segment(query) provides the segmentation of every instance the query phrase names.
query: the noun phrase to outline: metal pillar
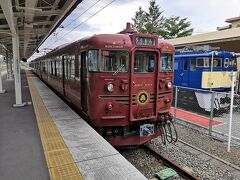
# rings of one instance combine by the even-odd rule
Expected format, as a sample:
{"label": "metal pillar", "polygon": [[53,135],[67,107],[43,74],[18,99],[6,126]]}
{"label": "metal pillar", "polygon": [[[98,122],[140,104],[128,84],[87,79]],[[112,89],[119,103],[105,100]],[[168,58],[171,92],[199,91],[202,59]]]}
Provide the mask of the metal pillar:
{"label": "metal pillar", "polygon": [[230,111],[229,123],[229,127],[228,142],[228,146],[227,151],[230,152],[230,147],[232,132],[232,121],[233,117],[232,119],[233,112],[233,108],[234,92],[234,85],[236,76],[236,72],[233,72],[232,70],[231,79],[232,83],[231,90],[231,96]]}
{"label": "metal pillar", "polygon": [[1,72],[2,71],[1,67],[2,69],[3,57],[0,57],[0,94],[4,93],[7,91],[3,90],[2,81],[2,75]]}
{"label": "metal pillar", "polygon": [[19,57],[19,42],[18,35],[17,33],[12,35],[13,52],[13,58],[14,72],[15,88],[15,95],[16,103],[12,106],[15,107],[21,107],[25,105],[26,104],[22,103],[22,99],[21,84],[20,70]]}

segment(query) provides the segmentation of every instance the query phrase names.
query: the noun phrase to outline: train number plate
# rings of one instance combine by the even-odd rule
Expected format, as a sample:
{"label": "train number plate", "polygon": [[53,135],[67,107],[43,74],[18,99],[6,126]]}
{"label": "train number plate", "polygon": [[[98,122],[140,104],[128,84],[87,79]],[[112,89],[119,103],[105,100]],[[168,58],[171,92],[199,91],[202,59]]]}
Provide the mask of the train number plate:
{"label": "train number plate", "polygon": [[154,134],[154,125],[152,124],[143,124],[145,125],[141,125],[140,128],[140,136],[149,136]]}

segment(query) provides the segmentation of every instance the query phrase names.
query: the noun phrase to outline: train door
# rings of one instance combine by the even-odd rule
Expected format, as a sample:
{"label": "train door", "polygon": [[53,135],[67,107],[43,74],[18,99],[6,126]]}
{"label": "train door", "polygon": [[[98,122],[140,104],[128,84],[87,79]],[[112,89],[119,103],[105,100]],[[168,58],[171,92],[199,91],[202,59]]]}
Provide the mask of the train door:
{"label": "train door", "polygon": [[191,57],[189,60],[190,67],[188,68],[190,69],[189,72],[189,77],[188,84],[189,82],[189,87],[196,88],[202,87],[201,86],[201,71],[200,71],[198,67],[197,69],[197,59],[195,57]]}
{"label": "train door", "polygon": [[148,119],[155,118],[157,117],[156,110],[156,103],[155,98],[157,95],[157,85],[158,59],[159,56],[158,52],[148,51],[135,51],[133,57],[132,56],[131,75],[131,97],[130,116],[130,120],[132,121]]}
{"label": "train door", "polygon": [[88,72],[86,58],[86,52],[84,51],[85,52],[81,52],[81,102],[82,110],[85,112],[89,111],[88,110],[88,106],[87,108],[88,104],[87,102],[88,90],[87,92],[88,88]]}
{"label": "train door", "polygon": [[62,82],[63,86],[63,94],[65,97],[66,93],[65,95],[65,90],[66,76],[66,56],[62,56],[62,80],[63,84]]}
{"label": "train door", "polygon": [[182,63],[183,62],[180,66],[181,73],[180,74],[181,82],[181,86],[188,86],[189,84],[189,59],[187,58],[183,58],[183,59]]}

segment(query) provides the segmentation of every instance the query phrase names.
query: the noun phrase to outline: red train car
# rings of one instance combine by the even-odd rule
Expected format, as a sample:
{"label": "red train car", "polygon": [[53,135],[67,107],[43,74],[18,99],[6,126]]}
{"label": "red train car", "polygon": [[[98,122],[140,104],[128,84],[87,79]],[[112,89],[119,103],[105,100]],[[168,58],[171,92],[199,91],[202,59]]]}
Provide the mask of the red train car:
{"label": "red train car", "polygon": [[30,66],[35,73],[45,82],[59,93],[72,104],[76,106],[77,110],[86,117],[87,121],[105,138],[114,146],[119,146],[140,145],[160,135],[162,131],[162,125],[168,120],[172,118],[170,111],[173,90],[172,86],[173,80],[173,61],[174,47],[162,40],[157,35],[143,34],[139,34],[135,32],[128,26],[125,30],[117,34],[109,34],[95,35],[55,49],[47,54],[30,62]]}

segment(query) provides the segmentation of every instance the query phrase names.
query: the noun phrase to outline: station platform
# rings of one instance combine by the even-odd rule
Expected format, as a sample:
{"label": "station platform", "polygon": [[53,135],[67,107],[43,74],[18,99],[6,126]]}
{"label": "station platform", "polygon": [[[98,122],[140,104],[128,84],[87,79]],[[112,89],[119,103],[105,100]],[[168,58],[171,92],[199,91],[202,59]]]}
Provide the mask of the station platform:
{"label": "station platform", "polygon": [[[11,96],[12,100],[11,102],[0,101],[1,113],[6,114],[0,118],[4,122],[4,126],[0,125],[0,169],[1,179],[57,179],[69,179],[73,180],[78,179],[100,179],[104,180],[111,179],[146,179],[134,166],[127,161],[124,157],[93,129],[40,80],[34,75],[30,71],[26,70],[26,74],[22,70],[22,89],[26,92],[23,101],[32,101],[33,106],[29,105],[25,107],[17,108],[12,108],[12,104],[14,104],[14,85],[7,87],[6,83],[13,84],[15,82],[6,82],[3,87],[9,92],[0,96],[1,99]],[[18,141],[16,145],[6,148],[3,145],[13,144],[14,138],[7,135],[9,132],[20,131],[24,128],[20,126],[28,125],[30,130],[34,135],[26,133],[22,136],[22,141]],[[27,113],[32,112],[27,117],[31,123],[24,122],[23,111]],[[32,160],[26,168],[20,167],[30,160]],[[25,149],[25,152],[19,154],[18,149],[20,148]],[[35,137],[34,142],[26,142],[33,136]],[[21,163],[17,163],[16,156],[21,159]],[[10,175],[14,171],[16,176]],[[38,148],[36,153],[35,151],[36,146]],[[19,123],[16,128],[15,123]],[[35,157],[32,153],[40,157]],[[9,94],[12,90],[13,94]],[[10,108],[12,112],[8,112]],[[2,107],[6,108],[3,111]],[[12,123],[11,119],[15,120]],[[30,98],[29,89],[31,94]],[[3,153],[5,158],[2,157]]]}
{"label": "station platform", "polygon": [[6,73],[2,73],[3,75],[3,87],[7,92],[3,94],[0,94],[0,180],[17,180],[21,179],[28,180],[49,180],[49,175],[47,165],[45,160],[40,138],[33,106],[32,106],[31,102],[31,98],[28,87],[27,80],[25,76],[25,72],[22,71],[21,74],[22,96],[25,102],[29,103],[24,107],[12,108],[15,101],[14,80],[6,80]]}

